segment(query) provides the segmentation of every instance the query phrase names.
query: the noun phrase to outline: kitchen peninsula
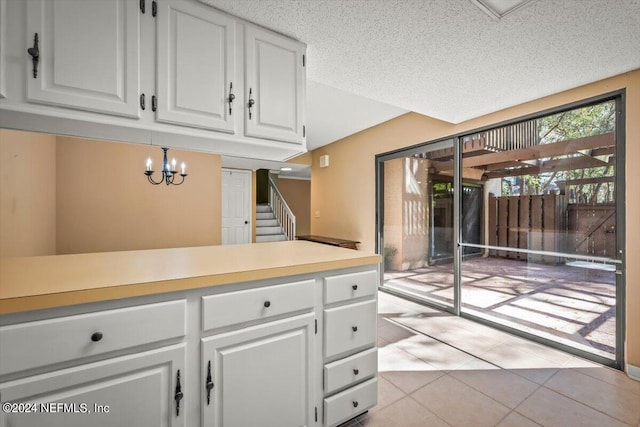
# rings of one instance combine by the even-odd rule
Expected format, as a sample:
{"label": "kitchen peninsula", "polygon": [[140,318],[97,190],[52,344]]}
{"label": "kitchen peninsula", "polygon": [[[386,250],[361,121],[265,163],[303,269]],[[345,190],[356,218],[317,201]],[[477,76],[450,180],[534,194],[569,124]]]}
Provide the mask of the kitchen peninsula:
{"label": "kitchen peninsula", "polygon": [[[1,415],[9,425],[86,425],[88,415],[92,425],[182,426],[203,425],[226,426],[335,426],[375,405],[377,384],[376,303],[380,256],[304,241],[288,241],[258,244],[164,249],[22,258],[3,258],[0,265],[0,395],[3,402],[14,402],[15,410]],[[41,409],[53,401],[63,410],[56,413],[23,413],[26,407]]]}

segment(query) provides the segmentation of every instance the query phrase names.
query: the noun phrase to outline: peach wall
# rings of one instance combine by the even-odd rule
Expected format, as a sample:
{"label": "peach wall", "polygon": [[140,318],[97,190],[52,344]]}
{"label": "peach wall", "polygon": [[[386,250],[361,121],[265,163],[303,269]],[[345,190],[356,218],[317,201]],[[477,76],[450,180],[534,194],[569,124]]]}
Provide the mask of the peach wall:
{"label": "peach wall", "polygon": [[[313,157],[311,183],[311,234],[361,241],[359,248],[366,251],[375,251],[375,155],[381,153],[435,139],[452,132],[452,124],[415,113],[409,113],[368,129],[313,151]],[[329,153],[329,167],[319,168],[319,156]]]}
{"label": "peach wall", "polygon": [[[640,194],[633,184],[640,182],[640,169],[637,165],[640,158],[640,69],[493,113],[455,125],[447,123],[414,113],[409,113],[313,151],[311,203],[312,218],[311,233],[360,240],[362,250],[373,251],[375,247],[375,186],[374,157],[378,154],[512,119],[617,90],[626,88],[626,178],[627,186],[625,194],[626,198],[626,318],[627,328],[626,345],[627,363],[640,367],[640,263],[634,262],[640,258]],[[319,168],[319,157],[325,154],[330,155],[330,167]]]}
{"label": "peach wall", "polygon": [[10,130],[0,129],[0,257],[54,255],[56,250],[56,218],[55,205],[56,171],[55,153],[56,147],[55,136]]}
{"label": "peach wall", "polygon": [[287,203],[291,209],[296,218],[296,235],[306,235],[310,234],[310,180],[288,179],[280,177],[277,183],[278,188]]}
{"label": "peach wall", "polygon": [[147,157],[152,157],[156,171],[162,159],[162,149],[156,147],[63,137],[57,137],[57,254],[214,245],[221,243],[221,157],[217,155],[176,150],[169,150],[169,158],[175,157],[179,162],[184,161],[188,166],[186,182],[182,186],[150,185],[143,173]]}

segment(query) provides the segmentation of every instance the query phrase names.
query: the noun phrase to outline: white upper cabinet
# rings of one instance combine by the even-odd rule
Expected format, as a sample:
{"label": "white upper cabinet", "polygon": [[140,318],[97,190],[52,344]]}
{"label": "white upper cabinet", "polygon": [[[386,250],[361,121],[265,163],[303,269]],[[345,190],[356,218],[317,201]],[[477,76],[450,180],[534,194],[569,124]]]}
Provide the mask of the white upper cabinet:
{"label": "white upper cabinet", "polygon": [[27,101],[130,117],[139,117],[139,44],[140,24],[138,14],[138,2],[129,0],[91,1],[63,0],[31,0],[27,2],[27,17],[26,46],[31,49],[25,53],[25,63],[28,63]]}
{"label": "white upper cabinet", "polygon": [[302,143],[304,138],[304,124],[303,109],[305,84],[304,57],[304,45],[260,28],[247,25],[245,33],[245,54],[247,110],[245,116],[245,131],[247,136],[278,140],[294,143]]}
{"label": "white upper cabinet", "polygon": [[234,133],[234,118],[242,107],[234,101],[235,51],[235,20],[205,5],[187,0],[166,0],[160,2],[157,20],[157,105],[156,120],[164,122]]}
{"label": "white upper cabinet", "polygon": [[282,161],[306,151],[304,123],[305,81],[304,55],[307,45],[231,16],[198,0],[0,0],[0,113],[0,127],[67,135],[93,139],[103,139],[209,152],[227,155]]}

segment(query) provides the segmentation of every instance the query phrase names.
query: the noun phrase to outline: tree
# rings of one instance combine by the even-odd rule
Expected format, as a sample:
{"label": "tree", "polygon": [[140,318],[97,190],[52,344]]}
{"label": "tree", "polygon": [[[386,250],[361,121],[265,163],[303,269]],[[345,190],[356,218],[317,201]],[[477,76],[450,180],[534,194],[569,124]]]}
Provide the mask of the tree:
{"label": "tree", "polygon": [[[607,133],[615,131],[616,109],[615,101],[605,102],[564,112],[544,117],[536,120],[538,132],[539,144],[547,144]],[[615,168],[611,162],[616,153],[608,153],[593,157],[606,162],[607,166],[576,169],[564,171],[546,172],[535,175],[516,177],[503,178],[503,195],[526,194],[543,194],[553,191],[559,191],[562,183],[571,180],[583,180],[587,178],[615,177]],[[566,190],[570,196],[569,201],[575,203],[601,203],[613,200],[614,184],[612,179],[611,182],[599,182],[578,184],[569,186]],[[572,154],[543,159],[538,159],[538,162],[555,159],[578,158],[585,155],[590,156],[592,152],[580,152]]]}

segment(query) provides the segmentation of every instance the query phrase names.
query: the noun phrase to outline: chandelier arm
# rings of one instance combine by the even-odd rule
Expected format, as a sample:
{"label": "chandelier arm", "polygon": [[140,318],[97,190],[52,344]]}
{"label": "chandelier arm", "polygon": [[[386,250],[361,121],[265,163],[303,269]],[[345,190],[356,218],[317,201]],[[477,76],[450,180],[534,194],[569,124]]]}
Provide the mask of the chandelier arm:
{"label": "chandelier arm", "polygon": [[157,182],[153,180],[151,174],[152,176],[153,171],[150,172],[152,173],[145,173],[145,174],[147,177],[149,182],[153,185],[158,185],[162,183],[163,181],[164,180],[159,180],[161,181]]}
{"label": "chandelier arm", "polygon": [[[186,178],[187,174],[181,174],[179,175],[183,178],[182,179],[179,183],[176,183],[172,181],[172,184],[175,185],[181,185],[185,180],[185,176]],[[174,176],[175,178],[175,175]]]}

